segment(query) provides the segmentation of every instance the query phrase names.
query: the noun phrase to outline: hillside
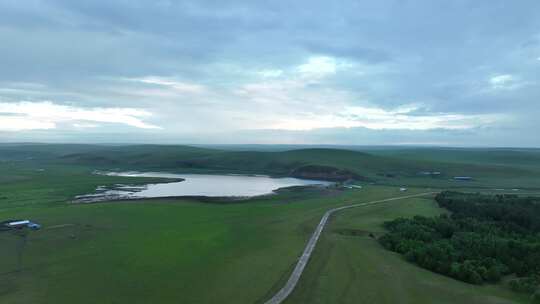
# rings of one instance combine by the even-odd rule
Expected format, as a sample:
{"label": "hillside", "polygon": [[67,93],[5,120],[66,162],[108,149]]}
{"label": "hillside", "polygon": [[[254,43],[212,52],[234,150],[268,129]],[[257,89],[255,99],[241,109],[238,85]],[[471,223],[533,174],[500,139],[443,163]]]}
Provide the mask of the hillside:
{"label": "hillside", "polygon": [[[74,145],[52,144],[2,144],[0,148],[0,161],[17,161],[77,165],[106,170],[137,170],[142,171],[155,170],[181,172],[196,172],[266,174],[276,176],[291,176],[303,178],[334,180],[345,180],[350,179],[396,185],[411,185],[441,187],[471,187],[538,188],[537,181],[540,177],[540,153],[536,150],[420,148],[416,149],[383,149],[362,151],[328,148],[312,148],[283,151],[236,151],[177,145]],[[455,176],[470,176],[474,179],[469,182],[458,182],[451,180]],[[429,175],[424,172],[440,172],[440,175]]]}
{"label": "hillside", "polygon": [[514,148],[422,148],[396,148],[392,149],[377,149],[369,150],[369,152],[378,155],[417,160],[420,159],[434,161],[456,163],[481,164],[521,166],[531,168],[540,168],[540,149]]}

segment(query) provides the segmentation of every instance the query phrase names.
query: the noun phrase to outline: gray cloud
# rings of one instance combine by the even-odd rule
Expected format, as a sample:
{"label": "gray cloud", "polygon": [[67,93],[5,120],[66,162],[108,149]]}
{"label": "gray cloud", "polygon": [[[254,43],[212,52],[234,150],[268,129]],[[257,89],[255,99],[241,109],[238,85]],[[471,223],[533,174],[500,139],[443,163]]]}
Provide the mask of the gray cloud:
{"label": "gray cloud", "polygon": [[[230,142],[258,142],[262,133],[277,143],[283,140],[314,143],[371,144],[397,142],[430,142],[499,145],[540,145],[534,135],[540,108],[540,3],[536,1],[455,1],[443,3],[430,1],[270,1],[46,1],[0,1],[0,103],[44,102],[81,109],[130,108],[153,114],[144,122],[162,129],[148,132],[114,123],[86,129],[81,121],[48,129],[2,133],[1,141],[24,137],[44,141],[61,138],[72,140],[71,133],[87,141],[114,139],[117,134],[142,140],[182,141],[213,142],[225,133]],[[367,114],[358,113],[359,109],[379,110],[388,113],[413,104],[416,110],[394,122],[403,128],[364,129],[345,121],[351,108],[361,120],[374,120]],[[422,117],[458,117],[477,122],[466,130],[449,130],[446,123],[438,123],[428,130],[409,130],[403,118],[420,125]],[[384,124],[392,124],[392,116],[386,114]],[[310,130],[295,131],[301,124]],[[477,117],[505,117],[494,120]],[[157,79],[160,83],[138,80]]]}

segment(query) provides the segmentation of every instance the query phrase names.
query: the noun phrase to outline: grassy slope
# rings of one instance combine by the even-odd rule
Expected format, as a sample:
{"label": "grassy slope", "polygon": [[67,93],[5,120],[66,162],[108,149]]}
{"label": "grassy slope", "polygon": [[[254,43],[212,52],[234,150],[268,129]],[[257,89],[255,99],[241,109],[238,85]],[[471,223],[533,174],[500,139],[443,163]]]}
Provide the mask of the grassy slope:
{"label": "grassy slope", "polygon": [[106,146],[97,145],[75,144],[41,144],[29,143],[27,144],[0,144],[0,160],[17,160],[40,159],[52,159],[64,155],[78,153],[86,153],[101,150]]}
{"label": "grassy slope", "polygon": [[[369,232],[379,235],[383,233],[382,222],[401,216],[413,216],[419,214],[431,216],[444,212],[430,199],[410,199],[383,205],[376,205],[363,208],[347,210],[333,218],[328,228],[322,237],[320,243],[297,288],[286,303],[489,303],[528,303],[527,299],[498,286],[487,285],[479,287],[451,279],[425,270],[407,262],[400,256],[381,247],[378,242],[369,236]],[[341,232],[352,230],[360,235],[345,235]]]}
{"label": "grassy slope", "polygon": [[373,150],[371,153],[383,156],[390,156],[399,158],[416,160],[421,159],[442,162],[459,163],[478,164],[501,165],[507,165],[540,168],[540,149],[498,148],[444,148],[400,148],[398,149],[391,149]]}
{"label": "grassy slope", "polygon": [[[476,149],[447,150],[442,149],[398,150],[376,150],[366,153],[357,151],[319,148],[274,152],[246,151],[229,151],[183,146],[138,145],[140,146],[103,146],[99,149],[91,145],[86,153],[78,146],[63,151],[58,147],[47,150],[55,150],[62,163],[81,164],[109,169],[114,168],[145,170],[194,171],[218,171],[283,175],[287,175],[296,168],[307,164],[324,165],[350,170],[379,183],[397,185],[401,184],[421,186],[450,187],[496,187],[519,188],[538,188],[537,181],[540,177],[540,167],[536,161],[540,156],[536,150],[512,151],[487,150],[483,152],[486,157],[482,157]],[[471,176],[476,179],[472,182],[464,183],[449,180],[454,176]],[[443,173],[441,177],[433,178],[419,175],[419,171],[439,171]],[[77,153],[67,153],[76,149]]]}

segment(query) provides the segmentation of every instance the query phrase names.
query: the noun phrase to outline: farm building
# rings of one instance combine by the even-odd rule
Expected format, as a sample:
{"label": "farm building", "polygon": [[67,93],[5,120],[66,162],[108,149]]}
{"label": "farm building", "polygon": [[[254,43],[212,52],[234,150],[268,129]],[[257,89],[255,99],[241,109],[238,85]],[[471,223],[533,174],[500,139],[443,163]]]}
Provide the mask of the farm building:
{"label": "farm building", "polygon": [[441,172],[437,171],[422,171],[418,173],[419,175],[434,176],[440,176],[441,174]]}
{"label": "farm building", "polygon": [[41,225],[38,224],[30,221],[31,220],[8,220],[0,223],[3,229],[16,229],[29,228],[35,230],[41,229]]}
{"label": "farm building", "polygon": [[362,186],[358,185],[346,185],[343,187],[350,189],[356,189],[354,188],[358,189],[362,189]]}

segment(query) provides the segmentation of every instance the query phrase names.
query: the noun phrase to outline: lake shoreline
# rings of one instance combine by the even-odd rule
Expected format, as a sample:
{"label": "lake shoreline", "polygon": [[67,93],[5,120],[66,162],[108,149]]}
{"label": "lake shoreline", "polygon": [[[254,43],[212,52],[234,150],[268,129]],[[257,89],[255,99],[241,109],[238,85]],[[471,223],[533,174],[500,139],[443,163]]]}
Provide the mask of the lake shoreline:
{"label": "lake shoreline", "polygon": [[78,204],[83,204],[103,202],[132,201],[154,199],[194,199],[199,201],[217,203],[242,201],[251,198],[274,194],[282,189],[298,187],[325,186],[333,184],[332,182],[301,179],[288,177],[276,178],[264,175],[216,174],[177,174],[165,172],[139,172],[135,171],[123,172],[114,172],[97,171],[93,173],[108,176],[116,176],[172,179],[162,183],[132,184],[117,184],[111,187],[99,186],[93,193],[75,196],[71,203]]}

